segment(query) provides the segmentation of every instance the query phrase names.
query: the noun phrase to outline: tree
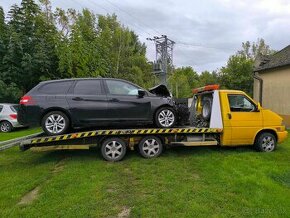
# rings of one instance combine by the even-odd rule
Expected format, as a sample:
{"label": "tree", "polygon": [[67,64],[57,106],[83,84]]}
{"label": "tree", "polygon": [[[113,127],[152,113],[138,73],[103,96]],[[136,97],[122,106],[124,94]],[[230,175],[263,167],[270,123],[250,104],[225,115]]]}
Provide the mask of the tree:
{"label": "tree", "polygon": [[3,75],[2,76],[3,68],[3,59],[7,51],[7,47],[9,36],[7,33],[8,33],[8,27],[6,23],[5,22],[5,16],[4,11],[2,7],[0,7],[0,64],[0,79],[1,79]]}
{"label": "tree", "polygon": [[193,88],[198,86],[199,85],[199,81],[198,74],[190,67],[181,67],[183,68],[178,68],[170,75],[168,80],[169,82],[169,86],[174,96],[178,98],[191,97]]}
{"label": "tree", "polygon": [[232,89],[238,89],[243,90],[251,95],[253,91],[253,67],[255,59],[260,55],[268,55],[273,53],[274,51],[270,49],[269,45],[266,45],[263,39],[258,39],[256,43],[252,43],[252,44],[248,41],[242,44],[242,50],[238,51],[235,55],[230,56],[226,66],[221,68],[219,75],[222,87]]}
{"label": "tree", "polygon": [[200,87],[212,84],[217,84],[219,83],[219,79],[218,75],[214,70],[212,73],[208,71],[206,71],[202,72],[199,76],[199,87]]}
{"label": "tree", "polygon": [[240,50],[236,53],[244,56],[248,59],[250,59],[255,60],[258,56],[262,55],[264,56],[273,54],[275,51],[269,48],[271,47],[265,43],[264,39],[257,39],[257,42],[254,42],[250,43],[249,41],[245,42],[242,43],[242,50]]}
{"label": "tree", "polygon": [[243,90],[251,95],[252,94],[253,78],[252,74],[253,72],[253,61],[252,59],[248,59],[247,57],[243,55],[238,54],[230,57],[227,63],[226,67],[222,67],[220,72],[221,82],[222,87],[230,89],[236,89]]}
{"label": "tree", "polygon": [[19,96],[21,96],[21,90],[17,87],[18,86],[14,83],[7,84],[1,80],[0,81],[0,102],[9,102],[14,103],[19,102]]}
{"label": "tree", "polygon": [[146,46],[138,40],[138,36],[134,32],[118,23],[116,15],[98,16],[98,20],[95,15],[87,9],[71,17],[69,11],[66,12],[59,9],[57,10],[58,22],[63,26],[60,34],[62,38],[57,47],[57,51],[59,59],[59,70],[62,75],[77,77],[98,77],[96,76],[106,77],[123,78],[142,85],[146,87],[153,84],[154,79],[152,73],[150,73],[150,66],[147,62],[146,55]]}
{"label": "tree", "polygon": [[25,93],[34,86],[41,80],[59,78],[57,68],[58,58],[55,49],[57,37],[57,29],[52,18],[52,13],[49,9],[49,0],[42,1],[46,4],[47,11],[41,11],[39,6],[32,0],[23,0],[20,7],[14,4],[8,14],[9,14],[8,28],[9,38],[5,54],[3,58],[3,65],[2,73],[4,82],[9,84],[13,82]]}

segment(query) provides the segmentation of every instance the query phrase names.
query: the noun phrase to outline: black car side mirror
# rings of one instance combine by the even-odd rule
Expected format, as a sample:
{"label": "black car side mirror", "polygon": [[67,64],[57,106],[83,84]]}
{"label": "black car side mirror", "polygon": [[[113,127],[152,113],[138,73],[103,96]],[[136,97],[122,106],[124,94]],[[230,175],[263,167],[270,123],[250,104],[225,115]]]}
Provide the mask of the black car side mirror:
{"label": "black car side mirror", "polygon": [[143,90],[139,89],[138,92],[138,97],[140,97],[141,98],[145,96],[146,92]]}

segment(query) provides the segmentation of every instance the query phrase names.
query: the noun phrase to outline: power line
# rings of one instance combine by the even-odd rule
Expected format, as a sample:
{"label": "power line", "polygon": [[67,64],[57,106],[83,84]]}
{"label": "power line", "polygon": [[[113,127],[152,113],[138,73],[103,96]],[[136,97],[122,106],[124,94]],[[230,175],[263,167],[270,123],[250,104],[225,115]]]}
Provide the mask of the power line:
{"label": "power line", "polygon": [[[139,21],[139,23],[132,22],[130,21],[132,20],[124,19],[128,21],[128,25],[136,28],[140,31],[147,34],[148,35],[154,37],[153,35],[146,30],[145,29],[145,28],[155,32],[161,35],[164,35],[157,30],[149,26],[138,18],[122,8],[115,4],[109,0],[106,0],[109,4],[116,8],[120,11],[129,16],[135,20]],[[188,47],[189,46],[195,48],[204,48],[218,50],[226,50],[231,51],[235,49],[227,48],[224,47],[222,48],[212,46],[208,46],[200,44],[195,44],[176,40],[175,43],[175,45],[180,46],[184,46]],[[111,13],[108,9],[103,6],[102,6],[91,0],[87,0],[92,4],[90,5],[95,5],[101,8],[107,12],[109,14]],[[141,27],[142,25],[143,27],[143,28]]]}
{"label": "power line", "polygon": [[110,1],[111,0],[105,0],[110,4],[124,13],[125,13],[129,16],[139,21],[143,26],[152,30],[156,33],[161,35],[163,34],[158,31],[149,26],[142,21],[137,17],[131,14],[125,10],[121,8],[115,4]]}
{"label": "power line", "polygon": [[[163,34],[151,27],[146,24],[137,17],[128,12],[117,5],[113,3],[109,0],[106,0],[109,4],[116,8],[120,11],[126,14],[134,19],[139,21],[143,26],[161,35],[163,35]],[[225,48],[220,48],[198,44],[193,44],[185,42],[179,41],[175,41],[176,45],[181,46],[185,46],[205,48],[219,50],[223,49]],[[142,32],[146,33],[146,34],[151,36],[154,37],[152,34],[138,26],[134,23],[132,22],[128,22],[130,23],[136,28]],[[100,5],[95,3],[90,0],[87,0],[93,5],[95,5],[101,8],[110,14],[110,11],[106,8]],[[233,49],[229,49],[227,50],[231,50]]]}
{"label": "power line", "polygon": [[230,51],[235,50],[231,48],[219,47],[207,46],[200,44],[194,44],[180,41],[176,41],[176,45],[187,46],[188,48],[188,46],[197,48],[197,47],[210,49],[219,50],[226,50]]}
{"label": "power line", "polygon": [[[152,34],[141,28],[134,23],[133,22],[128,22],[128,20],[126,19],[128,23],[127,25],[135,27],[136,28],[142,32],[147,34],[148,35],[153,36]],[[94,2],[90,0],[88,0],[91,4],[95,6],[95,5],[101,8],[107,12],[109,14],[113,14],[114,12],[113,13],[111,12],[106,8],[98,4],[97,4]],[[129,24],[131,23],[131,25]]]}

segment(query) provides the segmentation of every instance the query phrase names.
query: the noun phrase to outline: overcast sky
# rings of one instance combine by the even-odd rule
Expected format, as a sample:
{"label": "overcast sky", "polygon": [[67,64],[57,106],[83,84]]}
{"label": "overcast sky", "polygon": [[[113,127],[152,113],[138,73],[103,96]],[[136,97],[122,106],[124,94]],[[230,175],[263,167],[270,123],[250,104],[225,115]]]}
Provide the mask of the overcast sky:
{"label": "overcast sky", "polygon": [[[272,49],[279,50],[290,44],[290,0],[179,0],[147,0],[145,1],[137,0],[51,0],[53,7],[70,8],[74,8],[80,10],[85,7],[88,8],[97,14],[115,13],[123,24],[134,30],[139,36],[141,41],[146,43],[147,47],[147,56],[149,60],[154,60],[155,56],[155,48],[153,42],[147,41],[146,38],[155,36],[166,35],[176,42],[174,49],[174,59],[173,61],[175,66],[191,66],[196,70],[200,72],[206,70],[212,71],[225,65],[228,57],[241,48],[241,43],[247,41],[255,41],[259,38],[263,38]],[[0,4],[4,9],[6,13],[9,10],[10,6],[15,3],[19,4],[22,0],[0,0]]]}

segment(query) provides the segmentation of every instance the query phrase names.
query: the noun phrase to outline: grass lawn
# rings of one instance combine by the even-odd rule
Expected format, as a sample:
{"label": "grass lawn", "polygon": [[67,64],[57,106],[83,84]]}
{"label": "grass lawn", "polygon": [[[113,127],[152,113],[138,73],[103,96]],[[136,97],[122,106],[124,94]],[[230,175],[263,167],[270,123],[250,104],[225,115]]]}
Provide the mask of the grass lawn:
{"label": "grass lawn", "polygon": [[41,128],[20,128],[16,129],[9,133],[4,133],[0,132],[0,142],[3,141],[4,141],[17,138],[20,137],[32,134],[40,132],[42,132]]}
{"label": "grass lawn", "polygon": [[16,147],[0,153],[0,217],[122,217],[280,217],[290,217],[290,138],[284,144],[279,145],[276,151],[271,153],[259,153],[248,147],[236,148],[205,147],[197,148],[184,147],[167,149],[161,157],[147,160],[140,157],[136,151],[130,151],[122,162],[110,163],[102,160],[99,150],[82,151],[20,152]]}

